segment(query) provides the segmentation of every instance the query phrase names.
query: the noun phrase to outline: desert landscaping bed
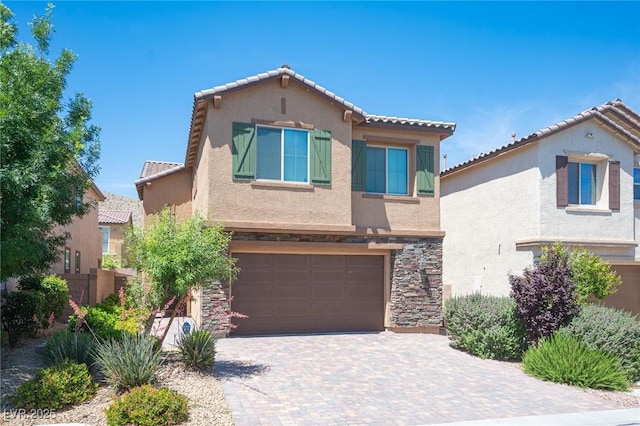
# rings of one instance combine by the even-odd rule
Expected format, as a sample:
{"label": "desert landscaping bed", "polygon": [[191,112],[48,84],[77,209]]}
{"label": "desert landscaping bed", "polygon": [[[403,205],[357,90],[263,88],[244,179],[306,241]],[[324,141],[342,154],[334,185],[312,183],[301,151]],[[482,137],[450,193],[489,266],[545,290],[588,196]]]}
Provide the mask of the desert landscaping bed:
{"label": "desert landscaping bed", "polygon": [[[53,332],[48,329],[46,334],[36,339],[25,339],[15,348],[2,348],[2,364],[1,368],[3,416],[0,420],[1,425],[26,425],[68,423],[83,423],[98,426],[106,425],[106,419],[103,410],[107,408],[115,395],[115,390],[105,385],[101,385],[95,397],[88,401],[53,413],[42,411],[31,416],[29,412],[23,415],[11,409],[8,403],[9,396],[14,393],[18,386],[25,381],[35,376],[36,372],[43,366],[43,357],[35,351],[36,347],[44,342]],[[221,387],[212,370],[206,373],[188,372],[176,357],[169,353],[158,373],[157,380],[159,385],[168,387],[186,396],[189,401],[189,420],[183,425],[235,425]]]}

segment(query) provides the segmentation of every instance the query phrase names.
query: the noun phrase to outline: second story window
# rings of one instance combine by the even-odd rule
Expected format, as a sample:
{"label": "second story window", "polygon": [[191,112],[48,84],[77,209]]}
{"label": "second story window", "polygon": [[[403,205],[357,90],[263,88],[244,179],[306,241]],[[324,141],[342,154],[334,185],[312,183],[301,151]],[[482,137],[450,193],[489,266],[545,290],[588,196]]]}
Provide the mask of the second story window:
{"label": "second story window", "polygon": [[101,237],[102,253],[109,253],[110,228],[107,226],[101,226],[103,227],[99,227],[99,229],[101,233]]}
{"label": "second story window", "polygon": [[257,127],[257,161],[256,178],[260,179],[307,183],[309,182],[309,133],[305,130],[273,128],[269,127]]}
{"label": "second story window", "polygon": [[640,168],[634,168],[633,174],[634,188],[633,186],[634,196],[634,200],[636,201],[640,201]]}
{"label": "second story window", "polygon": [[366,151],[366,192],[373,193],[381,193],[405,195],[408,193],[408,153],[407,149],[386,147],[367,146]]}
{"label": "second story window", "polygon": [[568,162],[568,198],[569,204],[596,205],[596,165],[587,163]]}

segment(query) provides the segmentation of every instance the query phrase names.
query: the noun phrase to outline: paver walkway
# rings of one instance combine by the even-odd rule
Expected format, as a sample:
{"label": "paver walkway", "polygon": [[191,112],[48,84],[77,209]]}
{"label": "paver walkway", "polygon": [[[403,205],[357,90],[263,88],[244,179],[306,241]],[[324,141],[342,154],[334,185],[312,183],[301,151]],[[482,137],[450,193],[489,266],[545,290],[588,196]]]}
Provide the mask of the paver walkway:
{"label": "paver walkway", "polygon": [[516,364],[480,359],[450,348],[444,335],[382,333],[249,337],[221,339],[217,344],[216,369],[237,425],[412,425],[522,416],[618,409],[613,403],[575,388],[536,380],[523,373]]}

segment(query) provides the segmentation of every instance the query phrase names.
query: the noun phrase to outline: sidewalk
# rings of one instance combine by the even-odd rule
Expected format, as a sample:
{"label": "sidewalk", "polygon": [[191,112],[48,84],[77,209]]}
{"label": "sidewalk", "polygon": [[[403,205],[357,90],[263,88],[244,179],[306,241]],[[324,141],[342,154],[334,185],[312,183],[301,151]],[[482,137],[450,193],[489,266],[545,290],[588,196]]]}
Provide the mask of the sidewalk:
{"label": "sidewalk", "polygon": [[487,419],[483,420],[432,424],[428,426],[536,426],[631,426],[640,425],[640,408],[612,410],[550,415]]}

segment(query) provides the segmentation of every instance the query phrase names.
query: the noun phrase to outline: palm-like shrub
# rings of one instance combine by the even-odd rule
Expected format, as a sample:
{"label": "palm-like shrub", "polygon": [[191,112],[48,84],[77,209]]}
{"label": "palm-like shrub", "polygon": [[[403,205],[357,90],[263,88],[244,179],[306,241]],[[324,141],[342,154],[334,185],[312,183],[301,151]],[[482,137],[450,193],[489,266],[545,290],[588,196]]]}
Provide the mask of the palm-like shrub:
{"label": "palm-like shrub", "polygon": [[90,367],[93,362],[91,354],[91,349],[93,340],[91,335],[86,333],[73,333],[66,330],[61,330],[53,335],[46,343],[45,348],[45,356],[50,364],[59,364],[66,360],[70,360],[79,363],[83,363]]}
{"label": "palm-like shrub", "polygon": [[444,317],[451,346],[468,352],[479,357],[484,358],[512,360],[521,358],[526,342],[523,330],[516,317],[514,300],[507,297],[488,296],[479,294],[472,294],[463,296],[456,296],[445,301],[445,313]]}
{"label": "palm-like shrub", "polygon": [[216,340],[208,330],[196,330],[188,334],[183,334],[178,341],[178,347],[180,351],[183,362],[190,368],[196,370],[208,370],[215,364],[215,346]]}
{"label": "palm-like shrub", "polygon": [[625,311],[597,305],[590,304],[583,307],[582,311],[565,327],[558,331],[563,335],[575,338],[593,349],[598,349],[617,357],[629,380],[633,382],[640,380],[640,324],[633,315]]}
{"label": "palm-like shrub", "polygon": [[564,336],[560,334],[555,334],[549,338],[541,339],[538,345],[531,346],[523,356],[522,364],[526,373],[541,379],[558,383],[562,383],[580,387],[622,391],[628,390],[629,384],[624,372],[620,366],[617,358],[613,355],[593,349],[573,338]]}
{"label": "palm-like shrub", "polygon": [[105,377],[108,383],[120,389],[128,389],[153,382],[157,371],[162,361],[161,354],[155,347],[156,339],[152,336],[144,334],[133,334],[125,333],[118,339],[98,340],[93,351],[93,356],[100,371]]}

